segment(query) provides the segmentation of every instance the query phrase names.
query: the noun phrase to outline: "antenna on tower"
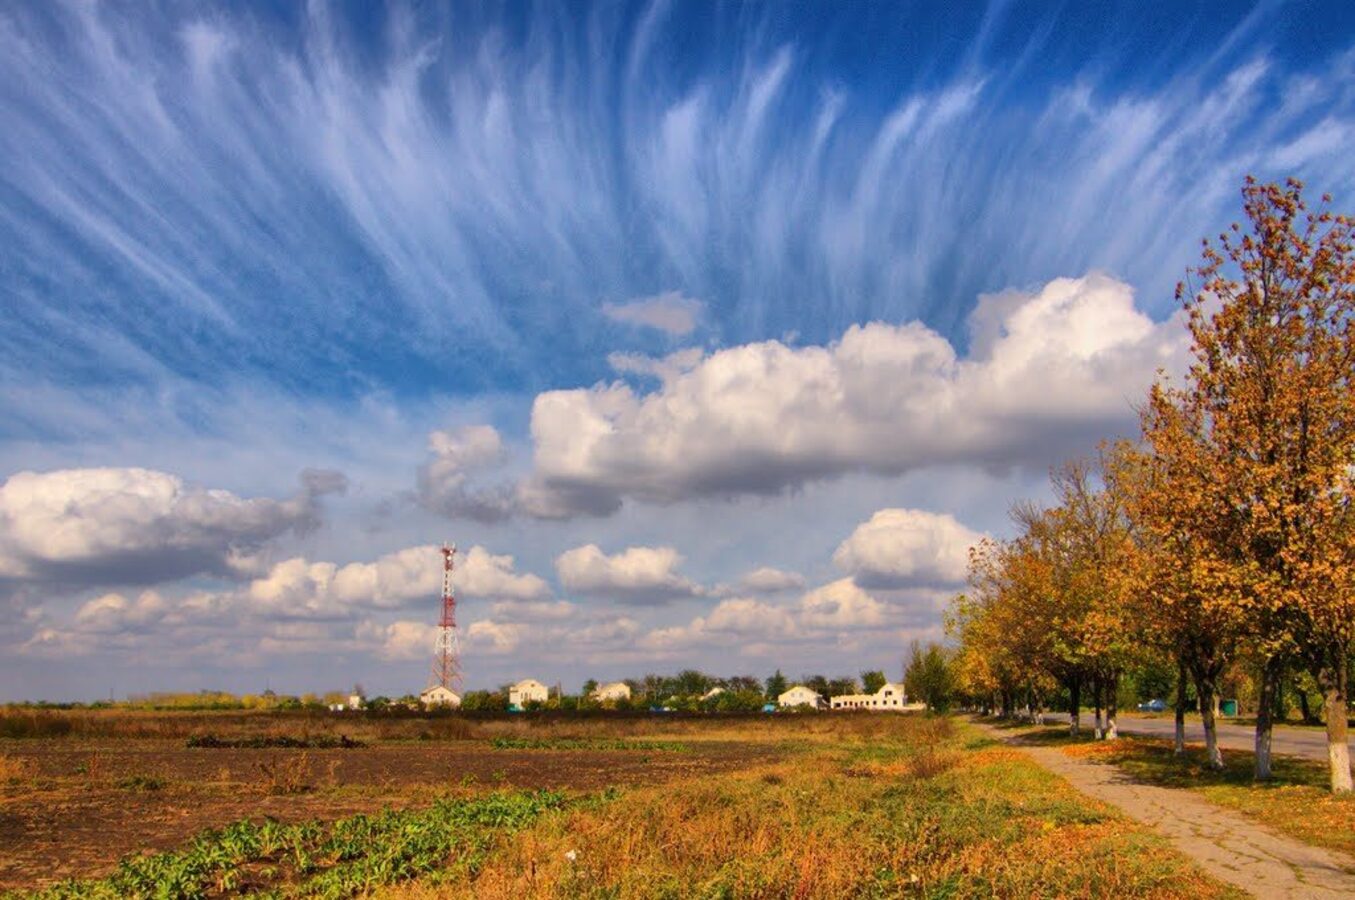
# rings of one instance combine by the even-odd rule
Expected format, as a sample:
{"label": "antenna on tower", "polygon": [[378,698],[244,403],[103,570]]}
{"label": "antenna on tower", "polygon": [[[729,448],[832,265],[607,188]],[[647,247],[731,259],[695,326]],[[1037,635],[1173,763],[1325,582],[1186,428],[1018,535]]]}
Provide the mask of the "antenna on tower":
{"label": "antenna on tower", "polygon": [[454,567],[455,545],[444,544],[441,549],[443,565],[442,613],[436,638],[430,688],[439,686],[455,692],[461,679],[459,638],[455,618],[456,601],[451,580]]}

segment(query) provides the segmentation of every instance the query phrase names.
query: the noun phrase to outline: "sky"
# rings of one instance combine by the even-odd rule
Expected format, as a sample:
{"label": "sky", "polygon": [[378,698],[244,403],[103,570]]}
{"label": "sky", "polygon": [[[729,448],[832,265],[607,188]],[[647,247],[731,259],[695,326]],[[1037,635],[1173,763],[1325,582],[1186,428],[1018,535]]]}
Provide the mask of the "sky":
{"label": "sky", "polygon": [[1190,352],[1173,293],[1206,238],[1239,218],[1242,177],[1295,178],[1355,211],[1355,8],[1347,3],[452,4],[3,2],[0,13],[0,699],[84,700],[164,690],[416,692],[427,685],[440,594],[440,543],[455,542],[464,688],[490,688],[528,676],[564,685],[694,667],[719,675],[898,673],[909,641],[942,639],[945,604],[963,587],[967,547],[1008,533],[1011,502],[1044,496],[1048,467],[1135,429],[1135,406],[1157,373],[1181,373]]}

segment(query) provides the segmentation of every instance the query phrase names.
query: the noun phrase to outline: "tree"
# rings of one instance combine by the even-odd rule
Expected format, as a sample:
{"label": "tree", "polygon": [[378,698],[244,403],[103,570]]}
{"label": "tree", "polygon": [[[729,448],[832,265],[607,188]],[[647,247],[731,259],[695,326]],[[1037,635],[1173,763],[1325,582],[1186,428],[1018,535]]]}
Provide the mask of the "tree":
{"label": "tree", "polygon": [[888,682],[883,672],[879,670],[861,671],[861,680],[863,692],[867,694],[874,694]]}
{"label": "tree", "polygon": [[954,688],[954,682],[949,655],[939,644],[929,643],[924,650],[916,639],[911,645],[909,662],[905,670],[904,682],[906,694],[921,701],[933,712],[945,712],[949,707]]}
{"label": "tree", "polygon": [[827,688],[827,696],[832,697],[858,693],[858,686],[856,680],[849,675],[829,680]]}
{"label": "tree", "polygon": [[775,702],[779,696],[787,690],[787,680],[779,668],[766,680],[765,687],[765,696],[768,701]]}
{"label": "tree", "polygon": [[1331,788],[1341,794],[1353,789],[1346,732],[1349,649],[1355,634],[1355,380],[1355,231],[1349,218],[1326,211],[1308,212],[1299,181],[1261,186],[1249,177],[1242,192],[1248,230],[1236,224],[1215,243],[1205,242],[1198,288],[1178,287],[1178,296],[1187,313],[1194,361],[1183,389],[1157,384],[1150,398],[1148,424],[1175,423],[1185,434],[1175,436],[1189,451],[1172,458],[1195,466],[1184,480],[1196,491],[1185,499],[1203,510],[1191,519],[1198,579],[1245,623],[1245,639],[1263,667],[1256,740],[1257,776],[1268,777],[1272,702],[1291,657],[1305,664],[1322,690],[1326,712]]}
{"label": "tree", "polygon": [[822,696],[829,696],[829,682],[825,676],[816,674],[817,675],[804,675],[799,682]]}

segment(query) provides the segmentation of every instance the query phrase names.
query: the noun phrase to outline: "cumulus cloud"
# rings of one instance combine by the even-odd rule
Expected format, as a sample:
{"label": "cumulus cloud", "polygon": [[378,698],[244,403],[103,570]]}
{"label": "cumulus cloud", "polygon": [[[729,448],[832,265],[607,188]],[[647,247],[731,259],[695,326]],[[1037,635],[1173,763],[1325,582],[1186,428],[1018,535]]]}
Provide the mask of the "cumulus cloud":
{"label": "cumulus cloud", "polygon": [[886,605],[860,587],[853,579],[845,578],[830,583],[808,593],[801,599],[798,611],[800,620],[806,627],[839,630],[878,626],[886,621]]}
{"label": "cumulus cloud", "polygon": [[1156,324],[1135,307],[1131,287],[1107,275],[1057,279],[1032,293],[1011,292],[983,297],[969,320],[974,342],[964,358],[940,335],[919,323],[854,325],[833,345],[794,348],[773,340],[718,351],[686,369],[665,371],[660,389],[642,394],[623,383],[541,393],[533,404],[534,474],[523,489],[557,514],[612,512],[626,497],[663,504],[708,495],[765,494],[854,471],[894,475],[935,464],[1042,465],[1071,448],[1131,426],[1133,406],[1159,368],[1178,369],[1188,346],[1179,318]]}
{"label": "cumulus cloud", "polygon": [[[403,607],[419,599],[431,601],[441,593],[442,559],[439,546],[425,545],[389,553],[371,562],[356,562],[341,566],[328,562],[309,562],[299,557],[276,564],[267,575],[251,582],[244,592],[253,609],[279,616],[348,616],[356,609],[391,609]],[[513,556],[492,554],[479,545],[458,556],[453,575],[453,587],[464,598],[539,601],[551,596],[549,586],[538,575],[515,572]]]}
{"label": "cumulus cloud", "polygon": [[142,468],[90,468],[14,473],[0,487],[0,580],[79,584],[150,584],[202,573],[229,575],[249,572],[257,568],[256,550],[287,532],[305,532],[319,523],[319,497],[344,490],[347,482],[339,472],[304,471],[301,490],[290,499],[242,498],[230,492],[191,486],[174,474]]}
{"label": "cumulus cloud", "polygon": [[984,536],[966,527],[952,516],[914,509],[892,508],[877,511],[868,521],[859,525],[834,553],[833,561],[840,569],[851,574],[859,585],[869,588],[894,588],[955,585],[964,582],[970,548]]}
{"label": "cumulus cloud", "polygon": [[805,587],[805,578],[797,573],[764,566],[748,571],[726,590],[731,593],[748,594],[766,594],[801,588]]}
{"label": "cumulus cloud", "polygon": [[416,498],[424,508],[452,517],[467,518],[483,522],[497,522],[511,515],[517,507],[513,485],[506,483],[484,485],[477,481],[476,475],[502,461],[505,452],[502,439],[497,430],[487,425],[473,425],[454,430],[433,431],[428,438],[429,459],[418,470]]}
{"label": "cumulus cloud", "polygon": [[676,337],[686,336],[694,331],[704,310],[704,305],[701,301],[683,296],[680,292],[674,290],[621,303],[605,303],[602,308],[603,314],[614,321],[656,329]]}
{"label": "cumulus cloud", "polygon": [[683,557],[672,547],[631,547],[609,557],[594,543],[563,552],[556,560],[556,569],[562,585],[568,590],[591,596],[606,597],[634,605],[658,605],[677,599],[699,596],[704,593],[700,585],[675,572]]}

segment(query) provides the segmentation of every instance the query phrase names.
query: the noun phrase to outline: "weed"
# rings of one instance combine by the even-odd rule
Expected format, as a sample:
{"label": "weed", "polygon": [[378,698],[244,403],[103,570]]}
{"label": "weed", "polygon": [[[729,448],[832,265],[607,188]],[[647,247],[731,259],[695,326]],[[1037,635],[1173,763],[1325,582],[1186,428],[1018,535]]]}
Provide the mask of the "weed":
{"label": "weed", "polygon": [[165,786],[164,780],[154,777],[137,774],[121,779],[117,782],[117,786],[121,789],[138,792],[157,791]]}
{"label": "weed", "polygon": [[271,759],[257,764],[264,778],[263,790],[266,795],[285,795],[305,793],[313,789],[309,782],[309,753],[303,752],[297,756]]}

